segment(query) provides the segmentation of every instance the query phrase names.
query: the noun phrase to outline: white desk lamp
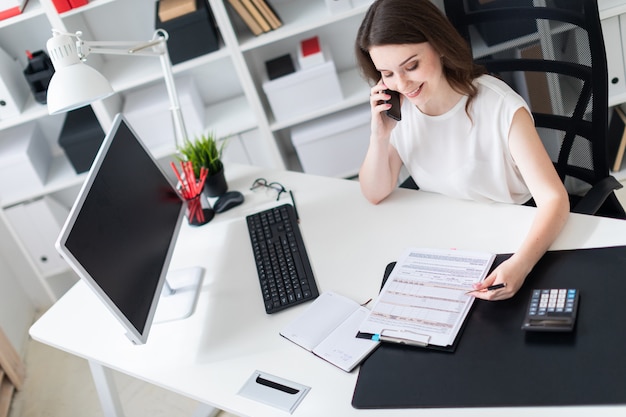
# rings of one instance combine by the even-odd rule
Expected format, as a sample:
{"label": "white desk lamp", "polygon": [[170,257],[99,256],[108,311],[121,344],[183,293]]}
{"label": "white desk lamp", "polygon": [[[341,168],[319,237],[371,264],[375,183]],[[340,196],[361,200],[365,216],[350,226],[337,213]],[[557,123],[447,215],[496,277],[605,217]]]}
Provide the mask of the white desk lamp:
{"label": "white desk lamp", "polygon": [[176,149],[186,141],[187,135],[172,72],[172,68],[167,47],[168,33],[164,30],[160,29],[155,32],[153,38],[149,41],[141,43],[129,41],[83,41],[81,31],[74,34],[60,32],[53,29],[53,37],[48,40],[47,47],[55,72],[49,84],[47,92],[47,103],[49,114],[55,114],[65,112],[87,105],[94,101],[106,98],[114,93],[113,89],[106,78],[95,69],[85,64],[86,57],[91,53],[121,55],[148,56],[159,57],[170,102]]}

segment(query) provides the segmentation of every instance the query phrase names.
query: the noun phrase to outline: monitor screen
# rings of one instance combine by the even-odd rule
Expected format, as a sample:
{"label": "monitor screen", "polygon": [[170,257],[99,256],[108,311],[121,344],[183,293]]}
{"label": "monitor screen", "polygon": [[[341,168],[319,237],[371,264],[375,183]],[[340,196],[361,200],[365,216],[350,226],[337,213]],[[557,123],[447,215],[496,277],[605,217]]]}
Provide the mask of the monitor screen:
{"label": "monitor screen", "polygon": [[57,248],[83,280],[87,282],[125,327],[131,340],[136,343],[145,343],[152,323],[168,270],[171,257],[184,214],[184,205],[167,177],[121,114],[118,114],[95,159],[84,184],[57,241]]}

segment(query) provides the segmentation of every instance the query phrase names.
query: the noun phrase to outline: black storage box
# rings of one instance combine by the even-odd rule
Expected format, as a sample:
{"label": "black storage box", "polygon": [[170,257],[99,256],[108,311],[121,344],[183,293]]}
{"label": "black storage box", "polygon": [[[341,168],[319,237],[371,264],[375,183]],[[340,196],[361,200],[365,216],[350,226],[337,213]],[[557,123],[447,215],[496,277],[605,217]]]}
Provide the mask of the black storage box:
{"label": "black storage box", "polygon": [[91,105],[68,112],[58,141],[63,150],[77,173],[85,172],[89,170],[101,145],[105,135],[103,130],[93,112]]}
{"label": "black storage box", "polygon": [[217,31],[212,13],[208,5],[206,0],[196,0],[196,11],[181,16],[161,23],[158,13],[159,2],[156,3],[155,18],[155,25],[157,29],[163,29],[167,31],[169,35],[167,44],[168,50],[172,64],[176,64],[217,50],[219,48]]}
{"label": "black storage box", "polygon": [[28,83],[36,101],[41,104],[47,104],[47,91],[49,83],[55,71],[50,58],[44,51],[40,50],[33,53],[31,58],[30,58],[27,66],[23,71],[25,77]]}
{"label": "black storage box", "polygon": [[[514,20],[504,19],[502,21],[481,23],[476,25],[478,30],[488,46],[490,46],[530,34],[538,31],[535,23],[531,21],[521,24]],[[513,7],[518,6],[532,6],[532,0],[468,0],[469,9],[474,11],[479,10]]]}
{"label": "black storage box", "polygon": [[269,80],[273,80],[281,77],[295,72],[295,68],[292,60],[290,54],[286,54],[270,60],[265,62],[267,72]]}

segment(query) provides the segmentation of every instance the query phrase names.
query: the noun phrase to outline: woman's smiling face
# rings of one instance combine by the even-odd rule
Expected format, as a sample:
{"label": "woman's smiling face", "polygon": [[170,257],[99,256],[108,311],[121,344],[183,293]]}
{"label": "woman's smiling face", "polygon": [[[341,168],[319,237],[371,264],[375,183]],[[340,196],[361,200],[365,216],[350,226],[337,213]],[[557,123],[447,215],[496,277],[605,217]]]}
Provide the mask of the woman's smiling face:
{"label": "woman's smiling face", "polygon": [[445,103],[440,102],[441,98],[445,97],[449,87],[444,75],[440,55],[427,41],[423,43],[396,45],[396,44],[376,46],[371,47],[369,51],[372,61],[377,69],[381,73],[382,79],[387,88],[400,92],[412,103],[418,107],[422,112],[430,114],[437,114]]}

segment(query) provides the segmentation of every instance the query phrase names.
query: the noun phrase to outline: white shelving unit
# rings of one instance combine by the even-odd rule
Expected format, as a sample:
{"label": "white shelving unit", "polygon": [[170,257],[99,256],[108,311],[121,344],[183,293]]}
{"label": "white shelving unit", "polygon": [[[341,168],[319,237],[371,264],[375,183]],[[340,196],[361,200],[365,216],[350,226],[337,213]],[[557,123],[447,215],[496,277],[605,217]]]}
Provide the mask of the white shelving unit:
{"label": "white shelving unit", "polygon": [[[226,0],[207,0],[215,19],[220,41],[217,51],[176,64],[173,69],[175,78],[189,77],[193,79],[204,105],[205,131],[214,131],[219,137],[240,136],[254,164],[277,168],[301,169],[289,137],[289,129],[295,125],[368,102],[369,87],[357,72],[352,50],[356,30],[368,6],[367,2],[360,1],[350,10],[336,14],[329,13],[325,0],[270,0],[284,24],[280,29],[254,37]],[[146,41],[152,37],[156,10],[155,0],[90,0],[89,4],[59,15],[50,0],[29,0],[23,14],[0,22],[0,47],[26,67],[27,61],[25,51],[43,50],[53,28],[69,32],[83,31],[83,39],[103,41],[130,40]],[[28,253],[16,229],[8,220],[5,211],[12,206],[47,196],[52,197],[70,207],[86,174],[76,174],[57,141],[66,115],[49,116],[46,107],[30,98],[20,116],[0,121],[0,131],[26,123],[39,123],[50,144],[54,158],[45,184],[25,184],[17,191],[0,190],[0,220],[6,224],[11,236],[0,237],[14,241],[15,253],[11,254],[13,268],[38,307],[45,308],[57,299],[77,279],[70,270],[52,274],[42,273]],[[276,122],[261,86],[265,71],[264,62],[286,53],[294,54],[300,41],[312,36],[319,36],[323,44],[329,47],[340,78],[344,99],[326,108],[288,120]],[[162,73],[157,59],[135,57],[90,55],[87,63],[100,71],[108,78],[117,94],[105,100],[91,104],[95,114],[105,133],[109,129],[115,114],[122,111],[126,95],[143,88],[162,83]],[[151,150],[156,158],[165,160],[175,152],[173,140],[171,144]],[[189,132],[190,137],[203,132]],[[293,100],[306,100],[305,96]]]}
{"label": "white shelving unit", "polygon": [[[175,78],[192,77],[204,105],[205,128],[221,137],[237,136],[244,144],[250,163],[277,168],[302,169],[290,139],[290,129],[299,124],[367,103],[369,88],[356,69],[353,46],[356,31],[368,6],[368,0],[353,0],[354,8],[334,15],[328,11],[325,0],[270,0],[284,24],[280,29],[254,37],[226,0],[207,0],[218,27],[220,43],[217,51],[178,64],[173,67]],[[155,0],[90,0],[89,4],[59,15],[50,0],[29,0],[23,14],[0,22],[0,47],[26,67],[27,61],[25,51],[43,50],[53,28],[70,32],[82,31],[84,40],[149,40],[154,30]],[[49,196],[70,207],[86,174],[77,175],[57,142],[65,115],[49,116],[46,107],[30,98],[19,116],[0,121],[0,132],[23,123],[38,123],[50,143],[54,159],[45,184],[25,184],[17,191],[0,190],[0,221],[6,225],[10,233],[0,238],[12,248],[7,257],[11,260],[11,267],[38,307],[45,308],[57,299],[76,278],[70,271],[52,274],[42,273],[28,252],[15,228],[8,220],[5,210],[17,204]],[[265,61],[287,53],[294,54],[300,41],[318,35],[323,45],[328,48],[336,66],[344,98],[328,107],[285,120],[276,121],[262,88]],[[163,82],[158,61],[150,58],[91,55],[87,63],[98,69],[110,80],[117,95],[91,105],[104,131],[108,131],[115,115],[123,109],[126,95]],[[602,20],[617,22],[620,43],[613,37],[606,37],[607,49],[614,48],[608,55],[621,69],[620,80],[626,83],[626,75],[622,44],[626,45],[626,0],[599,0]],[[171,145],[150,149],[157,158],[165,160],[174,153],[173,140]],[[612,88],[609,106],[626,102],[626,86],[622,94]],[[626,178],[626,169],[615,174],[620,179]],[[441,8],[442,0],[432,0]],[[305,96],[293,100],[307,100]]]}
{"label": "white shelving unit", "polygon": [[[609,106],[614,106],[621,105],[626,102],[626,55],[624,52],[626,49],[626,0],[598,0],[598,2],[607,52],[607,63],[609,75]],[[622,163],[622,168],[618,171],[612,172],[613,176],[620,181],[626,181],[626,166]]]}

